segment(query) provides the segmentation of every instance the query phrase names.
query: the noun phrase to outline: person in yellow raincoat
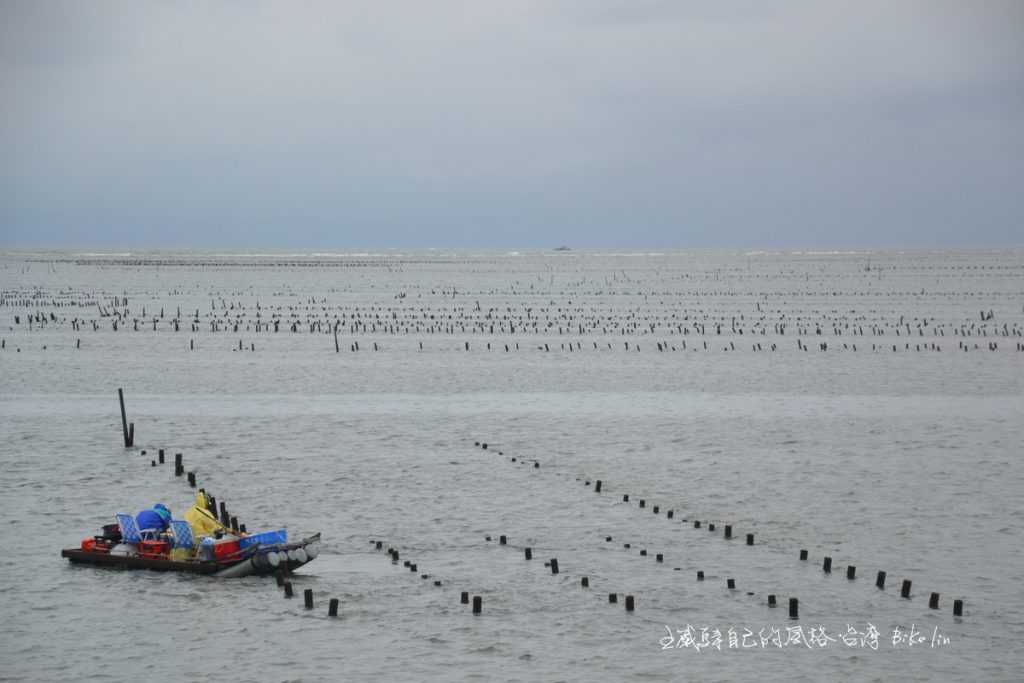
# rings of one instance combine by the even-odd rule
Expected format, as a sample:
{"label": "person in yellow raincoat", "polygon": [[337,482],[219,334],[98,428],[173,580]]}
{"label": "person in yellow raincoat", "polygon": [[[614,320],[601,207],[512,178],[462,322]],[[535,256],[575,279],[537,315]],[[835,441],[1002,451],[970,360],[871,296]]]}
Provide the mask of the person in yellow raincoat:
{"label": "person in yellow raincoat", "polygon": [[[189,525],[192,531],[195,547],[198,548],[202,539],[206,537],[217,537],[223,535],[228,535],[246,537],[245,533],[240,534],[221,524],[217,517],[210,510],[210,499],[204,491],[198,491],[195,502],[183,515],[185,520]],[[171,557],[180,560],[189,559],[195,551],[184,551],[184,554],[179,553],[179,557]],[[176,553],[178,549],[172,550],[172,556]]]}
{"label": "person in yellow raincoat", "polygon": [[189,523],[196,541],[203,537],[214,536],[219,531],[223,533],[231,533],[231,530],[222,525],[214,514],[208,510],[208,498],[204,491],[197,492],[195,504],[185,512],[184,519]]}
{"label": "person in yellow raincoat", "polygon": [[[196,548],[203,537],[215,537],[219,533],[230,534],[231,530],[221,524],[217,518],[208,510],[209,500],[205,492],[201,491],[197,493],[195,504],[184,513],[184,518],[191,528]],[[187,559],[185,556],[172,559]],[[183,551],[190,556],[189,551]]]}

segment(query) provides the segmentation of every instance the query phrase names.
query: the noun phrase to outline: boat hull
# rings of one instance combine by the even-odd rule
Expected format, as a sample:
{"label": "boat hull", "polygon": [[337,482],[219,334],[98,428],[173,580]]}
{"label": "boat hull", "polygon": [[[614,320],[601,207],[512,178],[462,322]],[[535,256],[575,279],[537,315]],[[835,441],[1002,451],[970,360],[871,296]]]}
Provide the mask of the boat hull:
{"label": "boat hull", "polygon": [[213,574],[220,570],[221,566],[212,562],[193,562],[143,558],[135,556],[116,555],[73,548],[61,550],[61,556],[76,564],[87,564],[118,569],[146,569],[156,571],[171,571],[202,574]]}

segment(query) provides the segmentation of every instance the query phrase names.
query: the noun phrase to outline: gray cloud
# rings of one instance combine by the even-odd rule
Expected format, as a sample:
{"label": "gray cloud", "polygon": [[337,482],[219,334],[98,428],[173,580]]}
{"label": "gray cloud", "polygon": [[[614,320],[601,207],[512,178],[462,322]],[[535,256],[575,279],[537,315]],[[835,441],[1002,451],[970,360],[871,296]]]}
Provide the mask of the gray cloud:
{"label": "gray cloud", "polygon": [[761,3],[557,1],[512,3],[420,2],[248,2],[0,3],[0,156],[0,240],[8,243],[302,246],[548,246],[552,244],[694,246],[793,246],[1019,244],[1024,211],[1019,184],[1024,171],[1024,11],[1021,3]]}

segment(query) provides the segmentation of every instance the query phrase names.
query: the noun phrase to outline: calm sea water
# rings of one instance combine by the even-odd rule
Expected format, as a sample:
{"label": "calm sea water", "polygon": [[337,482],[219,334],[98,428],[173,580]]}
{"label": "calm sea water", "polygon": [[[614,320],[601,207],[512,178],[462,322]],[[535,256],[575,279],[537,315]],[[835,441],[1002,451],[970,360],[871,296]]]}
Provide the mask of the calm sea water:
{"label": "calm sea water", "polygon": [[[3,680],[520,680],[1020,680],[1024,637],[1024,464],[1024,337],[1024,252],[874,253],[492,253],[432,251],[370,254],[78,253],[69,251],[0,254],[0,512]],[[157,448],[183,453],[186,467],[252,529],[286,527],[293,536],[322,531],[325,552],[294,578],[296,593],[313,588],[316,608],[284,598],[272,579],[230,580],[74,567],[58,556],[122,511],[134,512],[158,501],[183,512],[193,494],[171,465],[151,467]],[[675,647],[688,626],[723,634],[720,648]],[[123,449],[116,388],[124,387],[136,448]],[[372,546],[377,539],[418,565],[414,573]],[[924,642],[892,645],[895,630],[921,632]],[[482,615],[459,603],[462,590],[483,597]],[[797,641],[796,626],[833,638],[808,645]],[[756,634],[776,628],[788,645],[761,644]],[[340,598],[340,618],[327,619],[327,600]],[[799,598],[799,620],[787,619],[788,598]],[[913,580],[910,600],[898,595],[903,579]],[[964,599],[964,617],[952,616],[953,599]],[[888,572],[884,591],[873,585],[878,570]],[[930,593],[940,592],[939,610],[928,609]],[[878,631],[877,650],[861,638]]]}

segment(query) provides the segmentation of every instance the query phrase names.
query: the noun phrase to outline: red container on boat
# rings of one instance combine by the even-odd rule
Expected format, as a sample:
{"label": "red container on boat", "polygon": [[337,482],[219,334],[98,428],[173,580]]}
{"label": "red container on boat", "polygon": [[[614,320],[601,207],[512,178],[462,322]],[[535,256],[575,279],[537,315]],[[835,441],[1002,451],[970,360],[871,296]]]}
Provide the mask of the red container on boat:
{"label": "red container on boat", "polygon": [[98,536],[91,537],[93,538],[84,539],[81,544],[81,549],[86,552],[105,553],[109,553],[112,546],[104,537]]}
{"label": "red container on boat", "polygon": [[162,540],[143,540],[138,543],[138,552],[141,557],[150,559],[165,558],[168,554],[170,549],[168,541]]}
{"label": "red container on boat", "polygon": [[240,552],[240,541],[236,538],[217,539],[214,544],[214,556],[216,561],[222,562],[234,559]]}

